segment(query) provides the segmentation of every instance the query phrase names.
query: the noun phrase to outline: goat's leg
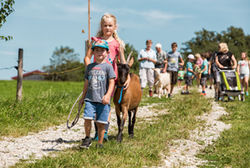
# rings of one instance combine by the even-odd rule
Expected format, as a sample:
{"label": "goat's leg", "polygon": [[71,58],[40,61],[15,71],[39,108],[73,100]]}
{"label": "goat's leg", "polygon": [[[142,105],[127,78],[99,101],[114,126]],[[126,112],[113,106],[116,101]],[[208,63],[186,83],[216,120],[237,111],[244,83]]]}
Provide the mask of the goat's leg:
{"label": "goat's leg", "polygon": [[162,87],[161,86],[159,87],[158,98],[161,98],[162,91]]}
{"label": "goat's leg", "polygon": [[120,126],[121,128],[121,123],[120,110],[119,108],[116,108],[117,124],[118,128],[117,140],[118,142],[118,137],[120,133],[121,130]]}
{"label": "goat's leg", "polygon": [[124,128],[124,124],[125,124],[128,113],[128,111],[126,107],[124,107],[123,109],[122,107],[122,112],[123,116],[120,126],[120,128],[117,139],[118,142],[122,142],[123,136],[122,132]]}
{"label": "goat's leg", "polygon": [[131,111],[128,111],[128,120],[129,118],[128,127],[128,133],[130,136],[131,132]]}
{"label": "goat's leg", "polygon": [[136,115],[138,107],[136,107],[133,111],[133,116],[132,120],[131,131],[129,135],[130,138],[133,138],[134,136],[134,127],[136,120]]}

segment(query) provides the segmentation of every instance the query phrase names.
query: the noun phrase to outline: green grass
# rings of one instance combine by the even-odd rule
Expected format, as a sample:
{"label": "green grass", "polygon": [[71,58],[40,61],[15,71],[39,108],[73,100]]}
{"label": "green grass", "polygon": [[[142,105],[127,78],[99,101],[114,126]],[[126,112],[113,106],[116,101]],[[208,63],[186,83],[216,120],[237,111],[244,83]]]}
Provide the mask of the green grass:
{"label": "green grass", "polygon": [[23,100],[18,103],[15,101],[16,91],[16,81],[0,81],[0,136],[19,136],[26,135],[30,132],[34,132],[38,131],[43,130],[53,125],[57,125],[61,123],[66,121],[66,118],[73,103],[80,93],[83,87],[83,83],[79,82],[57,82],[35,81],[23,81]]}
{"label": "green grass", "polygon": [[[54,153],[51,155],[58,154],[54,157],[49,156],[37,161],[34,163],[27,163],[23,162],[16,165],[18,167],[67,167],[108,167],[113,168],[122,167],[138,167],[158,165],[161,159],[160,152],[167,152],[166,145],[171,143],[173,139],[186,138],[189,136],[189,131],[195,128],[202,123],[196,120],[195,116],[199,115],[212,109],[209,101],[203,97],[199,96],[197,92],[191,95],[185,96],[177,95],[171,100],[165,98],[159,102],[162,102],[153,109],[156,110],[164,110],[167,112],[161,116],[155,117],[156,121],[152,123],[146,122],[136,122],[135,135],[134,139],[128,139],[127,129],[124,130],[124,138],[122,144],[117,143],[114,138],[104,144],[104,149],[98,150],[95,147],[95,142],[89,150],[81,150],[77,148],[69,149],[59,153]],[[150,101],[150,99],[144,97],[142,102],[146,103]],[[112,132],[111,136],[115,137],[116,132]],[[151,99],[156,102],[156,98]]]}
{"label": "green grass", "polygon": [[221,117],[221,120],[226,123],[232,124],[232,128],[223,132],[218,140],[213,144],[207,147],[202,153],[198,155],[201,158],[210,161],[205,165],[201,167],[233,167],[250,168],[250,98],[248,97],[245,102],[236,101],[232,102],[224,102],[220,103],[225,109],[229,114],[229,115]]}

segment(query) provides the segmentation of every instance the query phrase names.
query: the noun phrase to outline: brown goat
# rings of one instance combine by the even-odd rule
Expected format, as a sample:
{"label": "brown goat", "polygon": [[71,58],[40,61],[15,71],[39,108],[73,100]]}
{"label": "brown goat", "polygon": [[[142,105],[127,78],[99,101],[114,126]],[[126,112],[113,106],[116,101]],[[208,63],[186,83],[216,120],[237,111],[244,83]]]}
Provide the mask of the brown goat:
{"label": "brown goat", "polygon": [[[136,115],[140,101],[141,101],[142,94],[141,89],[139,77],[135,74],[131,73],[129,73],[129,70],[133,63],[133,56],[129,64],[118,64],[118,85],[116,90],[115,93],[113,101],[114,101],[117,118],[118,130],[117,140],[118,142],[122,142],[122,136],[123,138],[122,131],[123,131],[125,122],[127,118],[127,115],[129,115],[128,132],[131,139],[134,135],[134,125],[136,121]],[[130,83],[127,89],[123,91],[123,86],[125,82],[127,79],[128,75],[130,75]],[[121,111],[122,113],[122,119],[121,116]],[[132,116],[133,113],[133,118]]]}

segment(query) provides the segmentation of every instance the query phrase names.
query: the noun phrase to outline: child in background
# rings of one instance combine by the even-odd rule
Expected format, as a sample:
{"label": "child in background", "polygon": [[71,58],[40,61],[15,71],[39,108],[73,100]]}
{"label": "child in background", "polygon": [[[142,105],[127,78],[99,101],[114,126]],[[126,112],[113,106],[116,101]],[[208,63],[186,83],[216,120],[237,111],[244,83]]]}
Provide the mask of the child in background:
{"label": "child in background", "polygon": [[181,87],[181,83],[184,79],[185,71],[184,71],[182,66],[180,66],[178,73],[178,87],[180,88]]}
{"label": "child in background", "polygon": [[186,65],[187,72],[186,73],[185,85],[184,90],[180,93],[185,94],[189,94],[189,86],[193,85],[192,84],[193,75],[195,75],[195,71],[194,73],[192,62],[194,62],[194,58],[195,59],[193,54],[189,54],[188,57],[188,61]]}
{"label": "child in background", "polygon": [[84,124],[86,137],[83,140],[79,148],[84,148],[88,149],[90,147],[92,139],[90,138],[91,124],[91,120],[95,120],[98,130],[98,137],[99,137],[98,141],[97,148],[101,148],[104,146],[102,145],[105,131],[105,126],[108,122],[108,119],[110,111],[110,101],[112,93],[114,88],[116,75],[115,74],[112,66],[106,62],[105,58],[109,55],[109,49],[107,41],[103,40],[97,40],[92,44],[92,48],[95,60],[95,62],[88,65],[86,69],[85,76],[85,81],[83,91],[83,95],[80,101],[80,105],[85,103],[84,116],[85,122]]}
{"label": "child in background", "polygon": [[194,66],[194,70],[196,73],[195,78],[196,76],[197,83],[197,87],[199,87],[201,78],[201,68],[203,61],[203,59],[202,59],[200,54],[198,53],[196,53],[195,56],[196,60],[196,64]]}
{"label": "child in background", "polygon": [[208,62],[206,58],[206,54],[202,54],[202,56],[201,56],[203,60],[203,62],[201,68],[201,80],[200,82],[202,87],[202,91],[201,95],[205,95],[204,96],[206,95],[205,89],[206,87],[206,83],[208,76]]}
{"label": "child in background", "polygon": [[237,71],[240,75],[241,83],[242,87],[245,87],[245,95],[247,96],[249,95],[248,90],[248,85],[249,73],[250,61],[248,59],[247,54],[246,52],[242,52],[241,55],[241,59],[242,60],[238,61]]}
{"label": "child in background", "polygon": [[[101,19],[100,26],[100,28],[97,34],[97,39],[102,39],[107,41],[109,46],[109,54],[106,58],[107,63],[111,64],[114,70],[116,75],[116,80],[118,75],[117,61],[116,63],[117,57],[120,62],[124,64],[126,63],[124,55],[124,47],[125,47],[124,43],[119,37],[117,33],[117,20],[115,16],[111,14],[104,14]],[[86,67],[91,61],[92,53],[91,46],[92,48],[91,44],[84,59]],[[104,139],[108,141],[108,134],[109,122],[108,123],[105,127],[106,133],[105,131]],[[126,90],[130,82],[130,76],[128,76],[128,78],[124,85],[125,87],[124,89]],[[97,127],[95,124],[96,131],[94,139],[98,141],[98,135]],[[109,115],[109,119],[108,121],[110,121],[111,112]],[[115,89],[114,87],[113,90]]]}

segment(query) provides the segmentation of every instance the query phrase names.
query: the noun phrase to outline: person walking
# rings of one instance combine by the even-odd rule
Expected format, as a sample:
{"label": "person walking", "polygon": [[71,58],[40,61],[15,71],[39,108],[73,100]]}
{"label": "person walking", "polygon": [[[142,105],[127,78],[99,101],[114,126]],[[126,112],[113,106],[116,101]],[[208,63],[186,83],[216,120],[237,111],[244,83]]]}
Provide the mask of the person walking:
{"label": "person walking", "polygon": [[157,62],[156,58],[156,54],[154,50],[150,48],[152,47],[152,42],[151,40],[147,40],[146,43],[146,48],[141,50],[139,56],[138,55],[138,60],[140,63],[139,72],[141,87],[142,93],[143,91],[143,90],[146,86],[148,82],[149,90],[149,96],[151,97],[153,96],[153,92],[152,90],[154,83],[154,73],[153,69],[155,68],[155,63]]}
{"label": "person walking", "polygon": [[168,72],[170,73],[171,83],[171,87],[170,92],[168,96],[170,98],[172,95],[174,88],[175,84],[176,86],[178,75],[178,70],[179,66],[183,66],[184,64],[183,58],[182,58],[181,54],[177,51],[177,47],[178,47],[176,42],[175,42],[171,44],[172,51],[168,52],[167,54],[167,58],[165,62],[165,66],[163,70],[163,72],[169,71]]}

